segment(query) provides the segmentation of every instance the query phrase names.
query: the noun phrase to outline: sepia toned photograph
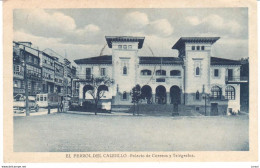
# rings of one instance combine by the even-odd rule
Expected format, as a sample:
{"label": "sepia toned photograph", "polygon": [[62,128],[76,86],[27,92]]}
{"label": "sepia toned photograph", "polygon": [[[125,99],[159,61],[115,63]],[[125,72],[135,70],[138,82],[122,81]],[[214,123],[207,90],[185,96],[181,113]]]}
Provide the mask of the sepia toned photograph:
{"label": "sepia toned photograph", "polygon": [[4,43],[6,49],[4,53],[5,63],[4,67],[5,77],[4,125],[6,129],[4,136],[5,161],[39,162],[40,157],[45,162],[63,161],[67,162],[140,161],[253,161],[257,156],[257,85],[257,74],[256,40],[252,39],[256,33],[252,24],[254,9],[251,2],[247,5],[236,4],[230,5],[219,4],[212,7],[208,5],[198,7],[178,5],[140,5],[128,7],[122,4],[114,5],[96,4],[71,1],[62,5],[47,4],[40,7],[38,2],[32,2],[32,7],[18,3],[14,4],[6,2],[5,22],[9,21],[9,27],[5,27],[6,33]]}
{"label": "sepia toned photograph", "polygon": [[205,9],[14,9],[14,15],[13,66],[14,152],[82,152],[97,151],[101,152],[120,151],[249,151],[248,118],[249,92],[248,17],[247,8],[218,8],[213,10]]}

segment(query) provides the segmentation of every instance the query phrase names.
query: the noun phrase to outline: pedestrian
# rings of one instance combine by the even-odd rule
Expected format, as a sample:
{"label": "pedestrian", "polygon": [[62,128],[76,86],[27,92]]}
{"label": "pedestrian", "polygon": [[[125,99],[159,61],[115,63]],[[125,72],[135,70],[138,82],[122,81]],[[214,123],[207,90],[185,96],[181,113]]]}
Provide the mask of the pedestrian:
{"label": "pedestrian", "polygon": [[64,107],[63,102],[63,96],[61,96],[60,107],[60,112],[63,112],[63,105]]}

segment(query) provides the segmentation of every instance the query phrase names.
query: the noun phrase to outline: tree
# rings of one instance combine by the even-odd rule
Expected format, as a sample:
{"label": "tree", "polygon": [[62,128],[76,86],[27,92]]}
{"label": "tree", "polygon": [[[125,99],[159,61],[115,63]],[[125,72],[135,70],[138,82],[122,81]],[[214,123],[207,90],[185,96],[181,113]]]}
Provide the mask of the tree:
{"label": "tree", "polygon": [[95,107],[95,115],[97,115],[97,110],[98,104],[100,100],[100,98],[102,98],[106,90],[107,92],[110,85],[111,86],[114,82],[113,80],[106,76],[107,77],[93,77],[92,75],[92,78],[83,82],[85,85],[89,85],[87,92],[91,95],[94,101]]}
{"label": "tree", "polygon": [[[140,99],[142,99],[141,89],[140,85],[136,85],[136,86],[132,88],[131,93],[132,99],[132,103],[134,103],[134,106],[133,115],[135,115],[135,105],[136,103],[138,108],[138,102],[139,104]],[[137,113],[139,116],[139,109],[138,109]]]}

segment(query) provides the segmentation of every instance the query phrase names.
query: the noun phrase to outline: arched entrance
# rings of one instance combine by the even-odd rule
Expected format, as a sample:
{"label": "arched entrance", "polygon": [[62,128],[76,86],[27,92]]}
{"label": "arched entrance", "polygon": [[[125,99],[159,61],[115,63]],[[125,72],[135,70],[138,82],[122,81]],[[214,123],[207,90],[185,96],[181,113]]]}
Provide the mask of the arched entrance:
{"label": "arched entrance", "polygon": [[156,91],[156,95],[155,99],[156,103],[161,104],[166,104],[166,88],[164,86],[160,85],[158,87],[157,85]]}
{"label": "arched entrance", "polygon": [[93,90],[94,89],[93,86],[89,85],[85,85],[83,88],[83,99],[86,99],[86,92],[90,90]]}
{"label": "arched entrance", "polygon": [[175,85],[171,87],[170,90],[171,104],[177,104],[175,103],[180,104],[181,102],[181,91],[179,87]]}
{"label": "arched entrance", "polygon": [[108,87],[105,85],[100,85],[98,88],[98,93],[100,98],[103,98],[101,97],[106,98],[106,94],[108,90]]}
{"label": "arched entrance", "polygon": [[141,89],[141,93],[142,99],[143,99],[147,101],[147,104],[151,104],[152,102],[152,90],[150,86],[148,85],[144,85]]}

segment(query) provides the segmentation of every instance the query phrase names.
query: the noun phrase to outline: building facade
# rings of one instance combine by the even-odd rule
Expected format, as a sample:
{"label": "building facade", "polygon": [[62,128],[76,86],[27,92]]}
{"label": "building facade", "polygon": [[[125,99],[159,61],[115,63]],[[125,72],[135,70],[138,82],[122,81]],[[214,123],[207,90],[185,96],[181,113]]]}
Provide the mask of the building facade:
{"label": "building facade", "polygon": [[245,77],[240,76],[241,61],[213,57],[211,53],[212,46],[220,37],[182,37],[173,45],[172,49],[178,50],[179,54],[178,57],[142,56],[138,56],[138,51],[142,48],[145,37],[108,36],[106,36],[108,47],[112,49],[112,55],[105,55],[83,59],[75,60],[75,62],[78,66],[79,78],[79,98],[83,101],[87,101],[91,99],[86,86],[81,80],[86,80],[92,77],[106,76],[114,80],[114,84],[110,86],[105,97],[111,99],[112,105],[131,105],[132,100],[130,94],[131,89],[137,84],[141,86],[141,90],[143,97],[142,103],[149,104],[178,104],[183,107],[203,113],[207,111],[211,115],[217,115],[222,114],[235,113],[240,110],[240,84],[249,82]]}
{"label": "building facade", "polygon": [[55,73],[54,72],[54,63],[55,59],[46,53],[45,52],[41,52],[40,55],[41,64],[40,64],[42,68],[42,92],[45,93],[54,93],[54,85],[55,87],[54,77]]}
{"label": "building facade", "polygon": [[42,69],[40,65],[40,56],[39,58],[40,51],[31,47],[31,43],[21,42],[14,42],[13,45],[13,59],[14,57],[13,64],[13,92],[14,96],[18,94],[24,94],[25,92],[25,80],[27,80],[28,86],[28,93],[30,96],[34,96],[39,93],[41,92],[42,73]]}
{"label": "building facade", "polygon": [[25,82],[27,79],[28,87],[28,94],[31,96],[35,96],[39,93],[58,93],[61,95],[72,95],[72,84],[73,78],[77,78],[75,65],[72,69],[71,62],[67,59],[62,60],[50,54],[46,51],[41,51],[32,47],[32,42],[13,42],[13,96],[16,96],[18,94],[25,94]]}

